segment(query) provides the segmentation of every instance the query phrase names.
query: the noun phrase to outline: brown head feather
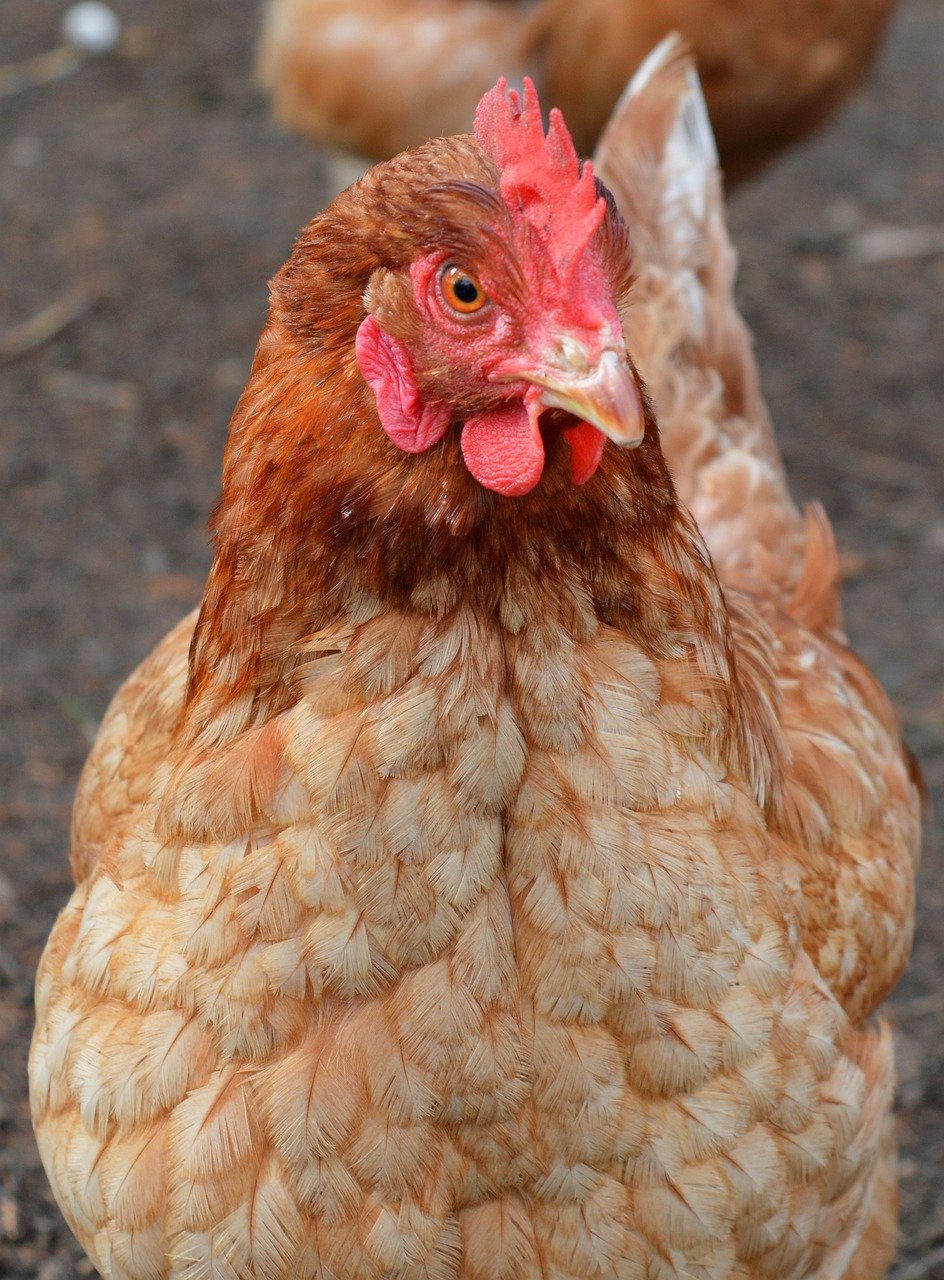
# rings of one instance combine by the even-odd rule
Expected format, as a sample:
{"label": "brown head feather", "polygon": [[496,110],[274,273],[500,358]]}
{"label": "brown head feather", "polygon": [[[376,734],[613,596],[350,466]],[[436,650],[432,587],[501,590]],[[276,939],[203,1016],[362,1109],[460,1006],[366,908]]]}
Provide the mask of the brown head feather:
{"label": "brown head feather", "polygon": [[[272,285],[270,313],[245,390],[236,408],[224,460],[222,494],[212,521],[216,550],[192,647],[184,738],[195,751],[213,751],[292,703],[302,640],[369,600],[445,613],[461,602],[490,615],[501,609],[508,581],[526,575],[536,594],[576,588],[591,599],[599,618],[630,632],[654,655],[696,645],[723,687],[733,674],[732,648],[720,590],[695,525],[677,503],[649,406],[645,441],[634,451],[607,448],[595,477],[578,489],[571,481],[567,448],[548,414],[547,463],[540,486],[522,498],[506,499],[483,488],[462,464],[457,424],[434,449],[416,457],[396,449],[379,426],[374,401],[356,366],[352,340],[364,313],[363,295],[377,271],[391,271],[444,244],[495,258],[503,211],[495,191],[495,168],[471,138],[439,140],[375,169],[307,227]],[[630,279],[624,227],[610,202],[598,236],[601,254],[620,290]]]}

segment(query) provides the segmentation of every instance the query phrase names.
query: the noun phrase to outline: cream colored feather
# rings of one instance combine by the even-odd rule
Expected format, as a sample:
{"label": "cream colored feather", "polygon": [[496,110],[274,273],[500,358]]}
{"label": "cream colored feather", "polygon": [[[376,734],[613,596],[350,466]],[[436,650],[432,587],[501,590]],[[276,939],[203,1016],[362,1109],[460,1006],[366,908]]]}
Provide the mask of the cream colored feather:
{"label": "cream colored feather", "polygon": [[[599,159],[632,230],[639,278],[625,320],[627,339],[650,385],[676,477],[718,564],[735,652],[704,644],[654,655],[599,617],[581,581],[546,584],[510,574],[494,618],[462,605],[442,616],[421,601],[388,610],[365,598],[298,648],[297,698],[185,772],[175,743],[194,618],[185,619],[117,694],[82,777],[74,821],[75,894],[57,921],[40,966],[29,1078],[41,1156],[66,1219],[107,1280],[537,1280],[879,1280],[894,1243],[891,1040],[862,1022],[899,974],[910,940],[918,807],[890,709],[839,633],[833,551],[823,520],[806,523],[791,502],[731,289],[733,269],[710,138],[690,63],[673,43],[655,52],[623,99]],[[732,746],[717,728],[734,667],[755,711]],[[708,568],[700,541],[692,562],[672,565],[677,580]]]}

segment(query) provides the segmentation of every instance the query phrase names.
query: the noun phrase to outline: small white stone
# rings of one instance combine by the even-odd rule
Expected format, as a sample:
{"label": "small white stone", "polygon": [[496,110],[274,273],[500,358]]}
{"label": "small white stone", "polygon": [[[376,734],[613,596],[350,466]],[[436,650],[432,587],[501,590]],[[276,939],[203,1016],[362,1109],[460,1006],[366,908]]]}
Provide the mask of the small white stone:
{"label": "small white stone", "polygon": [[13,139],[9,148],[9,158],[11,163],[18,168],[32,168],[40,161],[43,151],[43,144],[41,138],[25,135]]}
{"label": "small white stone", "polygon": [[67,8],[61,23],[61,32],[64,40],[77,49],[91,55],[103,55],[115,50],[120,35],[121,24],[117,15],[108,5],[98,0],[83,0]]}

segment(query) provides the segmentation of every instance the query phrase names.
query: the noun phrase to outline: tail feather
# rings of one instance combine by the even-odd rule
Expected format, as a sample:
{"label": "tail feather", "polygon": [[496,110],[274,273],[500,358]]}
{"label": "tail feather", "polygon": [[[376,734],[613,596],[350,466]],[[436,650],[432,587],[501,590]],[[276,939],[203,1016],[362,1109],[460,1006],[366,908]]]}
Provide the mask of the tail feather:
{"label": "tail feather", "polygon": [[647,58],[628,85],[602,137],[594,160],[597,172],[612,191],[629,227],[638,279],[623,318],[627,342],[656,402],[665,452],[680,493],[697,518],[723,580],[770,594],[786,609],[802,579],[807,526],[791,497],[761,392],[751,339],[733,298],[736,256],[727,233],[718,155],[692,55],[681,37],[668,36]]}
{"label": "tail feather", "polygon": [[809,629],[822,633],[842,634],[841,596],[841,567],[832,528],[821,502],[812,502],[805,507],[807,536],[802,573],[789,606],[790,614]]}
{"label": "tail feather", "polygon": [[[714,183],[718,168],[718,153],[690,47],[679,34],[670,34],[648,55],[624,90],[601,137],[596,153],[596,163],[605,180],[621,185],[621,174],[647,169],[651,177],[658,177],[658,190],[653,192],[662,208],[655,216],[661,222],[669,211],[687,207],[698,221],[705,216],[708,190]],[[624,192],[629,201],[646,195],[646,191]]]}
{"label": "tail feather", "polygon": [[[677,33],[665,38],[647,57],[625,89],[602,136],[595,155],[596,170],[613,191],[634,230],[642,230],[650,256],[669,265],[704,256],[705,230],[713,205],[720,205],[717,149],[689,46]],[[713,236],[724,235],[723,212],[711,229]]]}

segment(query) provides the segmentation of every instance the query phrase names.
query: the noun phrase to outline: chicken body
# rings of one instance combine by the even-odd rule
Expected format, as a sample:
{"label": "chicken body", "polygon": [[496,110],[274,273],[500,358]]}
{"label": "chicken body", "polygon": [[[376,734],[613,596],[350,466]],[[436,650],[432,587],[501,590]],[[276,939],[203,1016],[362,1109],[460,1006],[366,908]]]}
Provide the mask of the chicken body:
{"label": "chicken body", "polygon": [[533,75],[547,103],[563,109],[580,151],[591,151],[631,73],[654,45],[671,31],[679,31],[693,44],[727,178],[740,178],[820,125],[854,89],[870,63],[894,0],[677,0],[535,0],[268,0],[258,71],[281,119],[314,137],[385,158],[430,136],[464,129],[479,97],[499,75]]}
{"label": "chicken body", "polygon": [[[348,238],[322,273],[323,242],[311,232],[275,284],[273,312],[230,434],[214,564],[199,622],[185,618],[116,696],[80,784],[72,845],[78,888],[54,928],[39,974],[30,1084],[39,1146],[60,1206],[101,1273],[116,1280],[382,1276],[503,1280],[654,1276],[880,1278],[891,1256],[895,1227],[890,1038],[860,1024],[896,978],[909,950],[918,802],[885,698],[842,643],[828,534],[793,509],[753,377],[750,351],[730,298],[730,258],[698,93],[678,52],[663,48],[623,103],[600,159],[640,243],[623,325],[665,425],[665,449],[718,557],[720,583],[696,524],[673,496],[651,417],[635,452],[605,448],[596,476],[577,488],[552,430],[542,481],[523,498],[492,497],[465,471],[455,432],[418,457],[392,449],[375,421],[352,450],[342,444],[368,402],[345,332],[317,370],[293,298],[364,314],[337,279],[359,250]],[[485,173],[471,141],[454,139],[402,160],[430,181]],[[280,415],[293,403],[321,409],[335,449],[331,468]],[[374,170],[359,188],[389,225],[397,172]],[[270,482],[282,467],[296,476],[294,491]],[[244,496],[262,475],[272,494]],[[419,511],[430,547],[414,538]]]}

